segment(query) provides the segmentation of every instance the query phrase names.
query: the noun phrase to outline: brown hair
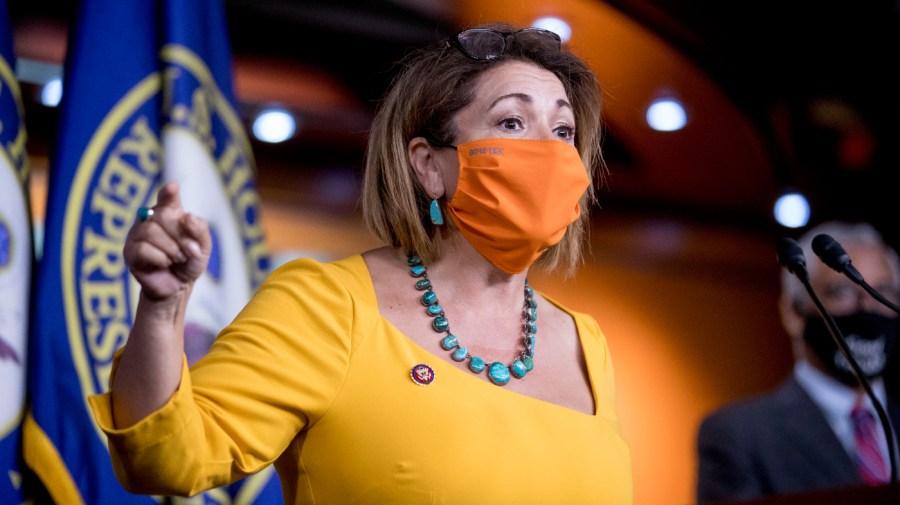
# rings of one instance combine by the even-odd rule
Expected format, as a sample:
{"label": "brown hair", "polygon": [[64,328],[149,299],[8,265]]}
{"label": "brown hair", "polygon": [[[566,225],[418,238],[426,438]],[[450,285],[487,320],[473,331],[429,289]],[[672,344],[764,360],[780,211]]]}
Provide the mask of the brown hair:
{"label": "brown hair", "polygon": [[[472,60],[444,41],[414,51],[400,62],[400,68],[377,111],[368,140],[362,201],[364,219],[371,231],[388,244],[419,255],[427,263],[440,255],[433,237],[437,231],[427,215],[431,197],[419,183],[407,154],[407,144],[413,137],[422,136],[436,145],[452,145],[455,134],[452,121],[456,113],[473,101],[474,82],[486,71],[505,62],[514,61],[530,62],[555,74],[563,85],[574,112],[577,130],[575,144],[592,182],[580,200],[581,217],[569,226],[561,242],[543,253],[536,263],[550,270],[561,270],[568,275],[574,272],[581,258],[589,227],[589,209],[595,201],[594,177],[605,178],[606,171],[601,152],[601,90],[595,75],[585,62],[565,48],[557,50],[555,42],[551,47],[533,37],[507,38],[508,49],[499,58],[487,61]],[[481,26],[506,33],[518,31],[517,27],[502,22]],[[455,229],[452,220],[446,220],[444,228]]]}

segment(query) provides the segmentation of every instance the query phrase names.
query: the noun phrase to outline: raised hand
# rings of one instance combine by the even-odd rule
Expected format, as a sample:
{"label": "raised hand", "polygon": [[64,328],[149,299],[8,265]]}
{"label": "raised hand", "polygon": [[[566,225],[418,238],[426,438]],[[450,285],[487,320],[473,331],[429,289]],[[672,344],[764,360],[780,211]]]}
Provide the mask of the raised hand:
{"label": "raised hand", "polygon": [[212,240],[205,220],[185,211],[180,201],[178,184],[170,181],[158,192],[157,203],[148,219],[136,221],[127,235],[123,253],[126,264],[142,288],[144,296],[152,300],[163,300],[187,291],[204,271],[209,260]]}

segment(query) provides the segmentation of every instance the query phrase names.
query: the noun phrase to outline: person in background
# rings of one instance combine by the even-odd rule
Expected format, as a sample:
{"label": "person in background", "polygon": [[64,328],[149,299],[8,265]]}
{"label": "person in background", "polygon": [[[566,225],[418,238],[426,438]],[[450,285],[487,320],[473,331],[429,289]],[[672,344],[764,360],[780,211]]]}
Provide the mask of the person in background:
{"label": "person in background", "polygon": [[[782,323],[789,336],[796,359],[792,373],[775,390],[719,408],[701,422],[697,436],[698,468],[696,494],[698,503],[748,499],[889,482],[891,478],[888,446],[879,415],[833,338],[805,287],[793,274],[783,268],[779,306]],[[871,224],[830,221],[809,229],[798,241],[804,252],[810,285],[836,323],[880,403],[888,413],[893,427],[900,419],[900,409],[887,395],[883,374],[895,345],[898,329],[898,315],[864,291],[862,287],[820,261],[812,249],[813,237],[827,233],[842,246],[867,283],[896,305],[900,291],[900,266],[896,252]]]}
{"label": "person in background", "polygon": [[366,222],[386,246],[336,261],[293,260],[274,271],[232,323],[218,335],[209,353],[189,368],[184,357],[183,317],[193,283],[205,269],[211,241],[205,222],[185,211],[174,182],[160,189],[154,208],[142,208],[123,248],[126,261],[141,289],[135,317],[126,345],[116,356],[108,393],[89,398],[96,420],[107,435],[116,475],[127,490],[141,494],[190,495],[235,481],[275,463],[287,504],[633,503],[631,453],[622,436],[615,407],[613,366],[605,338],[593,317],[567,309],[529,284],[528,271],[536,264],[562,275],[573,275],[581,261],[596,178],[602,177],[600,87],[593,72],[548,30],[492,24],[466,30],[408,56],[378,109],[369,137],[362,204]]}

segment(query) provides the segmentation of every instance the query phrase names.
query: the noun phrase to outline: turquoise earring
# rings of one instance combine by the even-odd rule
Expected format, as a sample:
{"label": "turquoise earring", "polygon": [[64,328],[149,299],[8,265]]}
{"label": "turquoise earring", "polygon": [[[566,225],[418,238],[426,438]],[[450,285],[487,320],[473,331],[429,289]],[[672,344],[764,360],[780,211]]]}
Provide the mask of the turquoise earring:
{"label": "turquoise earring", "polygon": [[431,222],[435,225],[443,225],[444,221],[442,213],[436,195],[434,195],[430,205],[430,214]]}

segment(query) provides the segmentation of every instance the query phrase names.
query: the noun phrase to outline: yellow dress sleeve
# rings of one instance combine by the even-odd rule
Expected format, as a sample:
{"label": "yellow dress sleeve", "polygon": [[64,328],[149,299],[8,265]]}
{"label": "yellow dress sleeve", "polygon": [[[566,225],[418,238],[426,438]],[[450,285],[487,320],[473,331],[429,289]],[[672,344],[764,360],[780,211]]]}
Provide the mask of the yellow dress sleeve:
{"label": "yellow dress sleeve", "polygon": [[89,398],[97,423],[107,435],[116,474],[127,490],[148,494],[192,495],[207,489],[229,484],[272,463],[301,431],[324,414],[344,381],[353,345],[351,339],[354,316],[353,299],[332,266],[311,260],[298,260],[281,267],[268,278],[233,322],[220,333],[207,355],[188,370],[184,361],[181,385],[166,405],[133,426],[120,429],[113,426],[109,393]]}

